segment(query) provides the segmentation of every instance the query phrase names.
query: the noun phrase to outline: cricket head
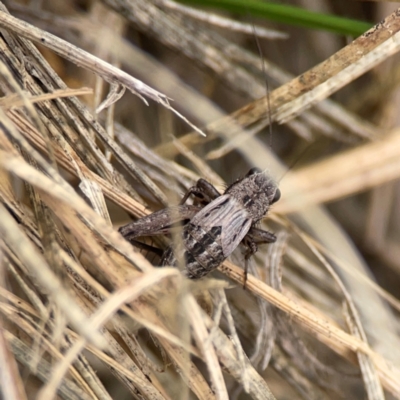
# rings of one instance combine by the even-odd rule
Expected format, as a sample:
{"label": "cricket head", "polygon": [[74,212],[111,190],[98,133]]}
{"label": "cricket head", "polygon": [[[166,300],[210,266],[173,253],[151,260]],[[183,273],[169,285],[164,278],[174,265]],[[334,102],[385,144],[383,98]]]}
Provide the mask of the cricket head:
{"label": "cricket head", "polygon": [[253,222],[257,222],[265,216],[271,205],[279,200],[281,196],[281,193],[275,181],[267,174],[258,168],[252,168],[245,177],[236,181],[228,187],[225,193],[229,194],[237,200],[248,212],[252,218]]}

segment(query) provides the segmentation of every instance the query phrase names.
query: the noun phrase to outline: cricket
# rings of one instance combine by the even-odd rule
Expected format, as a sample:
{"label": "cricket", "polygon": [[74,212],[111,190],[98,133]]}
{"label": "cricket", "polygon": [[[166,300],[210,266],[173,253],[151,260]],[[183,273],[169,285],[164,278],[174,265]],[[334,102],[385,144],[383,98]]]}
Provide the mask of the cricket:
{"label": "cricket", "polygon": [[[133,243],[136,238],[145,236],[164,235],[170,233],[173,228],[181,224],[181,240],[167,247],[162,255],[161,266],[177,266],[177,261],[181,256],[186,266],[184,273],[189,279],[200,279],[214,270],[225,261],[240,244],[245,246],[245,260],[257,252],[259,244],[276,242],[276,237],[273,233],[257,228],[257,224],[267,215],[271,205],[278,201],[281,196],[280,190],[272,178],[258,168],[252,168],[246,175],[229,185],[222,196],[213,185],[204,179],[199,179],[196,184],[187,191],[179,205],[160,210],[138,220],[121,227],[119,231],[127,240]],[[194,196],[194,206],[185,204],[190,196]],[[244,272],[247,274],[247,265]]]}

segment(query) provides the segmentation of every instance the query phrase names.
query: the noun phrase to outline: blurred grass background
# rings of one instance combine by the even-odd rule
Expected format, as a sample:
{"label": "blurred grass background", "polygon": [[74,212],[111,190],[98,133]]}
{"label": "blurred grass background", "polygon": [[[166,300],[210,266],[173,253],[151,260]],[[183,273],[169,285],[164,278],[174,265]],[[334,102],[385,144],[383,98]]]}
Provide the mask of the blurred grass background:
{"label": "blurred grass background", "polygon": [[[329,103],[319,103],[286,123],[264,127],[276,115],[268,111],[269,97],[274,90],[332,56],[396,9],[398,3],[338,0],[269,2],[255,1],[190,1],[54,0],[10,1],[3,2],[12,15],[59,37],[120,68],[171,98],[171,105],[209,135],[202,139],[187,123],[161,105],[150,100],[148,105],[130,92],[98,115],[94,112],[110,90],[110,85],[93,73],[79,67],[39,43],[36,47],[69,88],[90,87],[94,93],[79,98],[94,118],[134,161],[133,167],[117,156],[118,152],[105,144],[91,125],[87,138],[78,133],[66,139],[82,163],[110,185],[104,209],[96,211],[117,227],[145,213],[177,203],[184,192],[200,176],[216,184],[220,190],[255,165],[269,169],[283,189],[291,173],[303,177],[311,195],[326,184],[334,187],[322,206],[286,211],[278,203],[268,227],[281,235],[277,247],[261,248],[256,260],[259,281],[264,281],[313,312],[370,344],[377,356],[394,365],[394,377],[400,364],[399,325],[400,224],[398,172],[383,173],[369,184],[345,188],[335,174],[345,163],[334,156],[347,155],[356,165],[364,163],[362,156],[347,151],[369,145],[370,153],[385,161],[386,154],[379,145],[398,131],[398,55],[393,56],[333,94]],[[226,292],[243,348],[255,368],[278,399],[399,398],[398,383],[381,377],[391,368],[372,356],[367,361],[336,340],[327,347],[314,339],[319,336],[315,327],[301,328],[292,319],[254,296],[255,288],[244,291],[239,284]],[[208,383],[216,385],[198,336],[194,343],[201,354],[184,364],[159,336],[130,316],[107,327],[109,344],[117,342],[119,362],[132,372],[138,365],[143,381],[131,381],[107,361],[91,353],[86,360],[103,381],[94,384],[79,367],[78,376],[68,374],[62,384],[72,382],[90,398],[225,398]],[[43,197],[51,225],[41,225],[36,199],[21,179],[8,177],[2,180],[14,188],[9,202],[3,190],[1,200],[17,221],[15,205],[28,212],[39,233],[32,241],[82,309],[92,314],[107,296],[91,282],[86,294],[70,276],[51,244],[68,249],[74,260],[110,293],[122,287],[138,271],[131,265],[125,267],[126,257],[92,226],[88,228],[93,240],[108,254],[118,272],[100,273],[99,260],[93,259],[78,231],[70,233],[71,226],[60,215],[66,211]],[[17,357],[26,398],[35,398],[47,379],[36,372],[35,364],[56,363],[47,346],[52,340],[65,355],[65,320],[58,315],[53,326],[43,312],[35,317],[47,344],[24,331],[24,342],[34,349],[30,361]],[[10,292],[32,306],[60,312],[45,289],[33,278],[6,240],[3,246],[3,302]],[[178,307],[181,294],[201,290],[177,285],[171,299],[144,297],[156,314],[143,316],[156,324],[159,316],[164,328],[187,342],[190,329],[197,332],[187,310]],[[214,343],[219,361],[223,366],[229,398],[272,398],[264,389],[243,391],[245,370],[238,357],[238,370],[225,364],[218,345]],[[220,132],[207,125],[240,109],[245,110],[240,123],[256,136],[256,143],[246,138],[230,147],[233,131]],[[64,134],[64,123],[74,119],[67,113],[63,121],[38,108],[39,115],[54,147],[74,159],[56,139],[55,130]],[[92,207],[99,194],[82,195],[82,177],[65,167],[56,153],[61,175]],[[197,299],[214,317],[222,300],[213,291],[218,284],[201,286],[212,298],[203,293]],[[337,285],[307,234],[328,251],[327,262],[345,288]],[[21,336],[18,320],[3,311],[5,330]],[[168,201],[151,194],[151,188],[132,169],[144,172]],[[358,172],[349,168],[345,177],[367,181],[374,171]],[[252,101],[265,97],[263,113],[252,118]],[[287,175],[267,156],[269,150],[291,171]],[[61,398],[84,398],[78,392],[58,391]],[[2,96],[13,93],[2,73]],[[23,89],[30,91],[17,71],[10,71]],[[315,179],[308,168],[315,167],[326,179]],[[34,81],[42,79],[40,73],[26,67]],[[36,125],[27,109],[20,108],[19,113]],[[229,318],[224,314],[221,326],[229,332]],[[192,376],[183,368],[198,368],[198,375]],[[256,387],[257,379],[248,371],[248,381]],[[61,231],[49,239],[52,224]],[[164,296],[172,290],[161,285],[158,289]],[[34,139],[30,144],[45,153]],[[120,192],[133,197],[132,205]],[[21,153],[29,164],[33,156]],[[80,131],[73,122],[68,129]],[[96,150],[105,157],[96,159]],[[270,30],[256,35],[261,28]],[[86,118],[84,125],[95,123]],[[27,66],[32,61],[25,55]]]}

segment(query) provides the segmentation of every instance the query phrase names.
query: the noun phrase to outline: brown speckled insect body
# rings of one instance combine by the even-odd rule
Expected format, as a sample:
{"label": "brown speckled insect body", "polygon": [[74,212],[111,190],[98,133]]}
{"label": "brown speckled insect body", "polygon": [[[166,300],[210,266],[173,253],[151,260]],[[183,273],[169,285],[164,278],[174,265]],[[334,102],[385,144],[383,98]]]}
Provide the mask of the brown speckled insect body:
{"label": "brown speckled insect body", "polygon": [[[131,240],[141,236],[150,236],[162,234],[167,234],[173,225],[179,222],[183,222],[182,239],[176,246],[171,246],[166,249],[162,257],[161,265],[177,265],[176,253],[182,254],[186,265],[185,275],[191,279],[201,278],[218,267],[241,243],[247,247],[246,258],[257,252],[257,244],[275,242],[276,238],[273,233],[256,228],[256,224],[266,215],[271,205],[280,199],[280,192],[275,182],[267,175],[257,168],[252,168],[247,175],[231,184],[222,195],[206,180],[200,179],[195,186],[190,189],[183,198],[180,205],[164,209],[124,226],[120,228],[120,232],[126,239]],[[206,204],[204,207],[184,204],[190,195],[194,195],[200,204]]]}

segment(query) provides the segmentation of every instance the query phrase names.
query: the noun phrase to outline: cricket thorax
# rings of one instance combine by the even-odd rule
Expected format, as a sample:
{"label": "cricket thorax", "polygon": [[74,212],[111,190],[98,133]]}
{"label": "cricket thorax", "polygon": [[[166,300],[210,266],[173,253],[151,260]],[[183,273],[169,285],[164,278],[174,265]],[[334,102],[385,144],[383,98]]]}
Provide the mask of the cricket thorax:
{"label": "cricket thorax", "polygon": [[228,194],[235,198],[247,211],[254,222],[258,222],[261,218],[265,216],[271,204],[272,204],[279,200],[280,196],[280,192],[277,185],[274,180],[257,168],[253,168],[244,178],[235,182],[226,190],[226,194]]}

